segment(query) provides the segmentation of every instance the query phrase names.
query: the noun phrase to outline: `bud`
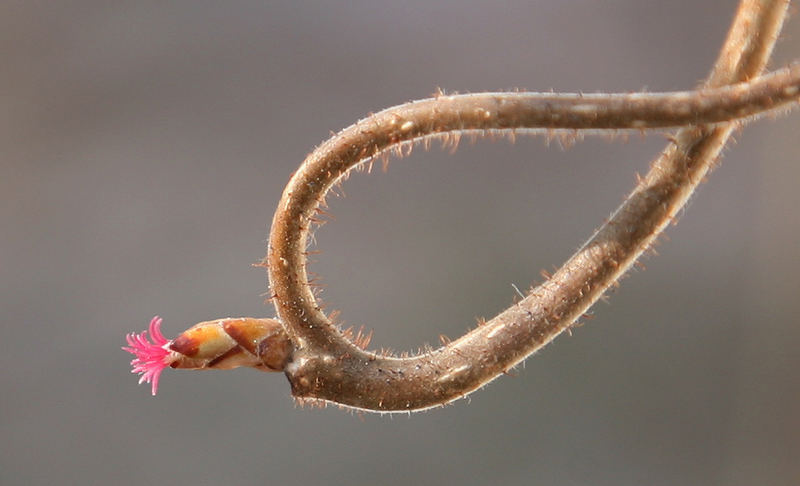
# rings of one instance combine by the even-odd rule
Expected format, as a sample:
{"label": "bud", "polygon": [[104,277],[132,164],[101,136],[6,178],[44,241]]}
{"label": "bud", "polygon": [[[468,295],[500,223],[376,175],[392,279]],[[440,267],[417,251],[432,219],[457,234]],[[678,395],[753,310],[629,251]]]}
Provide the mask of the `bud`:
{"label": "bud", "polygon": [[[161,372],[167,367],[185,369],[231,369],[242,366],[251,367],[265,371],[282,371],[289,359],[294,348],[279,320],[266,318],[226,318],[198,323],[174,339],[168,341],[162,334],[160,328],[162,319],[157,316],[152,319],[148,330],[138,334],[132,333],[125,337],[129,346],[121,348],[136,357],[131,361],[132,371],[141,375],[139,383],[152,383],[152,394],[156,395]],[[148,331],[152,340],[148,340]]]}

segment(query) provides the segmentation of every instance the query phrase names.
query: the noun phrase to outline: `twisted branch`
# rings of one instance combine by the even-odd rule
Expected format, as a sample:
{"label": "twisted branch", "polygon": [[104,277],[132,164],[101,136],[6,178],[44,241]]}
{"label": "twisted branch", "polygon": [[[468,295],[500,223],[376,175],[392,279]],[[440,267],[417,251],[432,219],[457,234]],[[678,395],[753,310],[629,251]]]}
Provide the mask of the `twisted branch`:
{"label": "twisted branch", "polygon": [[[295,350],[285,370],[294,396],[301,400],[324,400],[359,409],[385,412],[418,410],[440,405],[464,396],[514,366],[565,330],[616,282],[674,218],[712,166],[738,120],[798,100],[798,65],[747,83],[764,69],[785,16],[788,0],[743,0],[716,64],[702,91],[665,94],[596,95],[552,95],[521,93],[494,93],[439,97],[390,108],[356,123],[317,148],[295,173],[284,192],[273,220],[267,260],[274,305]],[[466,133],[503,132],[536,129],[590,129],[651,128],[684,126],[619,209],[549,280],[531,291],[526,297],[485,324],[441,348],[405,359],[366,352],[347,338],[320,309],[308,283],[305,251],[314,217],[328,190],[353,168],[393,148],[435,137],[456,137]]]}

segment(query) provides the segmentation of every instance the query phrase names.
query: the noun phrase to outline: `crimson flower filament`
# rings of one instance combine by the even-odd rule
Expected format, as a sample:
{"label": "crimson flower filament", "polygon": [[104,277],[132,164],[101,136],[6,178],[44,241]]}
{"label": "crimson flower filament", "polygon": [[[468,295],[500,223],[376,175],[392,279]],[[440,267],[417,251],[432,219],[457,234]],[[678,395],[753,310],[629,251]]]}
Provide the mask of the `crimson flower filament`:
{"label": "crimson flower filament", "polygon": [[[122,349],[136,356],[131,362],[132,372],[140,375],[139,384],[146,382],[151,384],[152,396],[156,395],[161,372],[170,365],[173,359],[172,354],[168,346],[172,342],[166,339],[161,332],[160,327],[163,320],[156,315],[151,321],[148,329],[139,334],[131,333],[126,336],[127,346]],[[152,342],[148,341],[148,331],[149,331]]]}

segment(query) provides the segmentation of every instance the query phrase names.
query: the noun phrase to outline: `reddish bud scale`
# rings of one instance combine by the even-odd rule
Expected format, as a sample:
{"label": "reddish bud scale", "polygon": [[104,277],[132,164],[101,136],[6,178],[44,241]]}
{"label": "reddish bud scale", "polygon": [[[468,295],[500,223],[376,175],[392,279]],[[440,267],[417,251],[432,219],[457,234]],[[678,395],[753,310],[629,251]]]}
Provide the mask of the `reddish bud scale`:
{"label": "reddish bud scale", "polygon": [[228,369],[244,366],[257,368],[267,371],[282,371],[291,354],[292,346],[280,322],[274,319],[238,318],[226,318],[211,321],[201,322],[184,332],[171,342],[169,349],[178,355],[170,366],[174,368],[193,369]]}

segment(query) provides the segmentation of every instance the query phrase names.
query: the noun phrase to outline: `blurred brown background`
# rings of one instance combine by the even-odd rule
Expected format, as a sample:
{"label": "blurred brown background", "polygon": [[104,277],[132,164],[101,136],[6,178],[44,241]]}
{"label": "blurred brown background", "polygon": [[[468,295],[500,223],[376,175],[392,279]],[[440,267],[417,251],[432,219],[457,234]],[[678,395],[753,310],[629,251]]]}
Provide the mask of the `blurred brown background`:
{"label": "blurred brown background", "polygon": [[[635,271],[586,324],[527,361],[528,367],[445,409],[406,417],[355,416],[341,410],[298,410],[283,377],[250,371],[194,373],[166,371],[157,399],[129,373],[129,356],[120,350],[126,332],[143,330],[153,314],[165,316],[165,333],[171,337],[197,321],[232,315],[274,315],[262,299],[267,277],[249,265],[263,256],[271,213],[290,174],[315,145],[365,114],[434,92],[511,89],[582,91],[674,90],[692,88],[708,73],[734,12],[736,1],[572,1],[150,2],[4,2],[0,9],[0,306],[3,312],[0,363],[0,484],[482,484],[705,485],[796,484],[800,475],[800,326],[800,220],[798,114],[757,123],[740,133],[723,161],[642,271]],[[390,164],[388,174],[356,175],[343,187],[346,197],[331,199],[335,220],[317,232],[319,262],[312,267],[328,285],[322,297],[350,324],[374,329],[373,346],[411,350],[443,333],[455,338],[482,316],[490,317],[514,301],[513,282],[522,289],[568,257],[616,206],[665,143],[661,134],[622,143],[592,138],[564,152],[535,138],[461,145],[454,156],[436,148]],[[789,19],[773,67],[800,56],[800,19]]]}

